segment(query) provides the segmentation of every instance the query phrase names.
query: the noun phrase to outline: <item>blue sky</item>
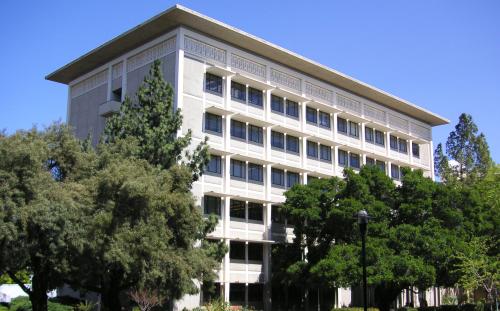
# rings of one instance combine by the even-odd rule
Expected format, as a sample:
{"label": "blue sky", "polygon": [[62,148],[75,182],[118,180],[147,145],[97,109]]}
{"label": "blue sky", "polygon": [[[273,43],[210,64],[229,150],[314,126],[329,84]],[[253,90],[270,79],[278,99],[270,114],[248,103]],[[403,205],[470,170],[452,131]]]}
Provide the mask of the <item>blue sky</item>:
{"label": "blue sky", "polygon": [[[380,0],[352,1],[253,1],[178,1],[183,5],[265,39],[435,112],[451,120],[451,125],[434,128],[434,143],[444,142],[463,111],[471,114],[481,130],[486,134],[494,161],[500,162],[500,140],[497,135],[500,125],[500,1],[425,1],[400,1]],[[67,92],[66,86],[44,80],[44,76],[86,52],[171,6],[175,1],[90,0],[82,1],[53,0],[41,1],[1,0],[0,7],[1,50],[0,67],[4,71],[0,75],[0,129],[5,128],[9,133],[35,125],[44,126],[55,120],[65,120]]]}

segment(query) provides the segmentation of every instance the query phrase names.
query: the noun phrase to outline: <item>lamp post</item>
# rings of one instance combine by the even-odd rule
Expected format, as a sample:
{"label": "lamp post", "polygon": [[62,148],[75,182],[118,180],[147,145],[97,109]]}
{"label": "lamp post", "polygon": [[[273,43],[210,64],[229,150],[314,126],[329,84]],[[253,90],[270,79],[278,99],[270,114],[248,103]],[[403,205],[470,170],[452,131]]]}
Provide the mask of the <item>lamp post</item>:
{"label": "lamp post", "polygon": [[357,215],[358,219],[358,223],[361,235],[362,243],[362,252],[361,252],[363,271],[363,299],[364,311],[367,311],[367,284],[366,261],[366,251],[365,247],[367,227],[369,217],[367,212],[365,211],[367,210],[360,210]]}

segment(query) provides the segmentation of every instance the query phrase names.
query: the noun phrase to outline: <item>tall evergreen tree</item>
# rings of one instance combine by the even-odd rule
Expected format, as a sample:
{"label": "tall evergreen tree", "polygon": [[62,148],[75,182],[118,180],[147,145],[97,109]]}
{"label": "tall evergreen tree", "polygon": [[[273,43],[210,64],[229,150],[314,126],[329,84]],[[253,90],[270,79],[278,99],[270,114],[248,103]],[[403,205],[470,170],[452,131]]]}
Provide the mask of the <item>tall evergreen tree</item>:
{"label": "tall evergreen tree", "polygon": [[493,164],[486,139],[483,133],[478,133],[478,128],[470,115],[464,113],[459,116],[459,121],[454,130],[450,134],[446,143],[446,157],[443,153],[441,144],[438,145],[435,154],[435,171],[439,174],[443,181],[459,180],[463,182],[468,183],[485,176],[488,170]]}

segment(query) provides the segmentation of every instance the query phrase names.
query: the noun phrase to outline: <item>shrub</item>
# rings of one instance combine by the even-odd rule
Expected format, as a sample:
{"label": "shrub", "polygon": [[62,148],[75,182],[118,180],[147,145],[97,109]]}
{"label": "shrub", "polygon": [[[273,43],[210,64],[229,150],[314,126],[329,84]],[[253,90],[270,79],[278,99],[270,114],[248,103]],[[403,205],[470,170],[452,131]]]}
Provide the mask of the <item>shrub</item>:
{"label": "shrub", "polygon": [[[9,311],[32,311],[32,307],[28,297],[19,297],[12,300],[10,306]],[[61,304],[56,302],[48,301],[48,311],[73,311],[73,307],[66,305]]]}

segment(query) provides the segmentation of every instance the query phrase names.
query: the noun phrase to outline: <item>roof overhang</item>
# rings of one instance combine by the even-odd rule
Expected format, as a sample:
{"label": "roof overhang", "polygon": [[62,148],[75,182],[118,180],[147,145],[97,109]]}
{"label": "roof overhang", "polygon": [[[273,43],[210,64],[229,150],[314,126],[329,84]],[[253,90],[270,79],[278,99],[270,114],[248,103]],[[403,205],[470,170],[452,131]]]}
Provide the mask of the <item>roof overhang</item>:
{"label": "roof overhang", "polygon": [[432,126],[447,124],[449,120],[400,98],[355,79],[269,42],[191,10],[180,5],[176,5],[96,48],[50,74],[45,77],[49,80],[67,84],[75,79],[135,48],[144,44],[179,26],[184,26],[222,40],[237,47],[250,51],[258,55],[292,68],[305,74],[349,91],[363,97],[416,118]]}

